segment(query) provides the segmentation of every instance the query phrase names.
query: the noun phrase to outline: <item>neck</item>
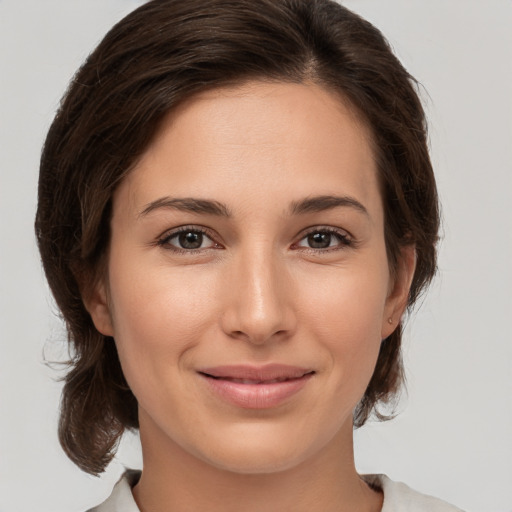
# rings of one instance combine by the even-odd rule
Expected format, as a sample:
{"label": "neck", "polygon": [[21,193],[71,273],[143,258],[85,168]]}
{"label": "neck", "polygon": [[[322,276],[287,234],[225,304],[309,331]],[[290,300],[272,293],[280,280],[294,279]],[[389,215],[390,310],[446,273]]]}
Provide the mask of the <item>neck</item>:
{"label": "neck", "polygon": [[281,512],[288,509],[297,512],[347,512],[355,510],[366,512],[381,511],[382,495],[370,489],[360,478],[355,469],[353,453],[352,424],[341,430],[329,443],[312,457],[291,468],[270,473],[242,474],[217,467],[194,456],[149,424],[141,423],[141,433],[144,467],[140,481],[134,489],[134,496],[141,512],[180,512],[184,511],[237,512],[242,508],[247,512]]}

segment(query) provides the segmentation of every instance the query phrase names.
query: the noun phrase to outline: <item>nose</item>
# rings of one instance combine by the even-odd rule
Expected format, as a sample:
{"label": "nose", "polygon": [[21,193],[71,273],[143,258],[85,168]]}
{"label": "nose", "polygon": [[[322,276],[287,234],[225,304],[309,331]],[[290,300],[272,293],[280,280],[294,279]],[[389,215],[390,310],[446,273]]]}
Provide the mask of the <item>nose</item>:
{"label": "nose", "polygon": [[293,305],[293,290],[292,281],[282,261],[268,249],[264,251],[254,251],[239,255],[229,270],[229,276],[227,276],[225,306],[221,316],[222,330],[231,337],[245,340],[256,345],[265,344],[273,340],[282,340],[292,335],[296,327],[296,317]]}

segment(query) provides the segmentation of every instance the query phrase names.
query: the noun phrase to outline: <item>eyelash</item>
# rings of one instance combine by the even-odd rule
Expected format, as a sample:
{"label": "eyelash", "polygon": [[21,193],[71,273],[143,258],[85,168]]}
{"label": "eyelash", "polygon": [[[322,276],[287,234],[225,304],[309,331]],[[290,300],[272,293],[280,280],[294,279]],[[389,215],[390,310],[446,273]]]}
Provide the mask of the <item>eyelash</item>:
{"label": "eyelash", "polygon": [[[210,230],[197,226],[183,226],[166,233],[158,238],[156,245],[179,254],[185,254],[198,253],[210,249],[218,249],[223,247],[214,241],[215,236]],[[292,248],[297,248],[302,251],[315,254],[324,253],[350,248],[355,246],[356,242],[347,232],[328,227],[316,226],[303,233],[297,243],[292,244]],[[183,233],[192,233],[201,234],[211,240],[214,245],[211,247],[192,249],[181,248],[171,244],[169,241]],[[297,245],[312,234],[326,234],[334,237],[338,240],[339,244],[332,247],[323,248],[305,247]]]}
{"label": "eyelash", "polygon": [[[168,232],[167,232],[157,240],[157,245],[179,254],[185,254],[198,253],[208,249],[217,249],[222,247],[217,243],[214,240],[214,235],[208,230],[204,228],[196,226],[183,226]],[[181,248],[170,244],[170,241],[174,238],[183,233],[197,233],[207,237],[213,242],[214,246],[206,248],[191,249]]]}
{"label": "eyelash", "polygon": [[321,253],[323,254],[354,247],[356,243],[354,239],[346,231],[328,227],[316,226],[303,233],[298,242],[293,244],[293,246],[297,246],[304,239],[313,234],[325,234],[333,236],[338,240],[339,244],[332,247],[324,248],[301,247],[301,250],[311,253],[315,253],[316,254]]}

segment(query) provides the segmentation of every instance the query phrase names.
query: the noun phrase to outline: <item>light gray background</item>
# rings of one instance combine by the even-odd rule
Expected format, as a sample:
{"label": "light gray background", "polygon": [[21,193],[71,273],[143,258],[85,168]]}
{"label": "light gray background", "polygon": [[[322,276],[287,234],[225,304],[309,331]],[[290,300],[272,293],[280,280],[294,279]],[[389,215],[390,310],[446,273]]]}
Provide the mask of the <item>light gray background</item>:
{"label": "light gray background", "polygon": [[[387,36],[404,64],[424,84],[426,106],[431,122],[432,153],[443,204],[444,228],[439,277],[417,315],[408,323],[405,356],[408,372],[408,395],[400,405],[401,415],[390,423],[365,426],[356,436],[357,463],[361,472],[383,472],[418,489],[443,498],[473,512],[512,512],[512,344],[510,323],[512,314],[512,0],[351,0],[344,3],[375,23]],[[0,0],[0,455],[0,512],[71,512],[83,510],[104,498],[125,465],[140,464],[136,437],[124,441],[118,457],[101,480],[80,472],[63,454],[56,439],[57,411],[61,385],[56,380],[58,373],[43,365],[43,351],[50,360],[65,357],[65,334],[55,312],[41,272],[32,231],[40,147],[59,100],[73,72],[112,24],[142,2],[134,0]]]}

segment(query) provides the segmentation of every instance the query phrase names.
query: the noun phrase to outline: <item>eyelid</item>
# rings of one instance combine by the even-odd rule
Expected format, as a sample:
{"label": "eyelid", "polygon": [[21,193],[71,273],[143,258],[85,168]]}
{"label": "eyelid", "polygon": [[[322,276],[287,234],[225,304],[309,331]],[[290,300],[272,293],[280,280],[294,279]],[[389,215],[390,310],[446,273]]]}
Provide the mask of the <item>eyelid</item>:
{"label": "eyelid", "polygon": [[350,232],[346,229],[338,227],[327,225],[314,225],[304,229],[299,233],[298,237],[303,237],[309,234],[317,232],[325,232],[337,234],[349,237],[349,238],[353,238]]}
{"label": "eyelid", "polygon": [[[179,253],[198,253],[206,250],[224,248],[222,244],[217,241],[220,237],[216,232],[204,226],[196,225],[195,224],[178,226],[167,230],[157,237],[155,244]],[[295,237],[296,241],[292,244],[291,248],[302,251],[321,252],[323,253],[355,246],[357,242],[351,234],[347,230],[337,227],[321,225],[317,225],[306,228]],[[209,247],[194,249],[186,249],[175,246],[169,243],[169,240],[183,232],[197,232],[202,234],[208,238],[213,245]],[[312,233],[327,233],[333,235],[338,238],[340,243],[332,247],[324,248],[317,248],[300,246],[297,244]]]}
{"label": "eyelid", "polygon": [[[353,247],[356,245],[356,241],[352,235],[347,230],[340,228],[329,226],[321,226],[313,226],[302,231],[296,238],[297,241],[292,244],[292,248],[296,248],[300,250],[325,253],[330,251],[344,249],[344,248]],[[327,233],[338,237],[340,244],[335,246],[326,248],[317,248],[300,246],[297,244],[312,233]]]}
{"label": "eyelid", "polygon": [[[156,241],[156,245],[160,246],[178,253],[198,253],[205,250],[222,248],[222,244],[221,244],[215,240],[219,238],[217,234],[210,229],[203,226],[193,225],[185,225],[172,228],[167,230],[157,237]],[[184,232],[197,232],[202,234],[208,238],[213,244],[213,246],[209,247],[194,249],[186,249],[175,246],[169,243],[171,239]]]}

